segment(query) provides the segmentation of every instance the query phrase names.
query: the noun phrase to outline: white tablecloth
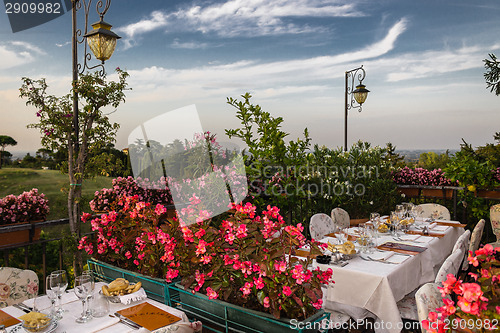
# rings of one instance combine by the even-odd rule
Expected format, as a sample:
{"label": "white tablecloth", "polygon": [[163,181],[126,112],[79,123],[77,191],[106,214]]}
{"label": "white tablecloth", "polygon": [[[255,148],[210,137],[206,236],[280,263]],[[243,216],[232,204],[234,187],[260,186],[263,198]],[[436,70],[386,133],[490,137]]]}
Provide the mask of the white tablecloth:
{"label": "white tablecloth", "polygon": [[[140,333],[151,332],[143,327],[139,330],[135,330],[124,324],[120,323],[118,318],[114,318],[107,315],[100,318],[94,318],[88,322],[83,324],[76,323],[75,319],[81,315],[82,309],[82,303],[72,291],[64,294],[62,307],[65,311],[62,319],[58,322],[58,326],[54,333],[126,333]],[[151,299],[148,299],[129,305],[110,303],[110,315],[119,310],[135,305],[147,302],[176,316],[181,318],[183,322],[189,322],[185,313],[179,310],[158,302]],[[19,317],[26,313],[12,306],[1,309],[14,317]],[[42,310],[51,303],[46,296],[37,297],[37,306]],[[8,333],[13,331],[20,332],[24,332],[23,328],[18,331],[12,327],[8,329]],[[95,291],[101,289],[102,283],[96,283]],[[32,299],[24,302],[28,305],[33,305]],[[178,322],[173,325],[181,323]]]}
{"label": "white tablecloth", "polygon": [[[463,228],[449,227],[444,233],[444,237],[440,238],[434,237],[429,243],[408,243],[416,246],[427,247],[426,251],[411,257],[399,264],[388,264],[379,262],[363,260],[358,256],[348,262],[350,263],[343,267],[332,265],[315,264],[323,269],[332,268],[334,273],[332,279],[336,282],[324,289],[324,309],[332,310],[347,314],[356,320],[368,317],[376,318],[377,323],[374,327],[377,333],[387,332],[396,333],[401,332],[402,322],[396,303],[406,295],[425,283],[434,281],[435,273],[442,263],[451,252],[454,244],[460,235],[464,232]],[[389,241],[394,242],[396,241],[389,235],[379,237],[379,244]]]}

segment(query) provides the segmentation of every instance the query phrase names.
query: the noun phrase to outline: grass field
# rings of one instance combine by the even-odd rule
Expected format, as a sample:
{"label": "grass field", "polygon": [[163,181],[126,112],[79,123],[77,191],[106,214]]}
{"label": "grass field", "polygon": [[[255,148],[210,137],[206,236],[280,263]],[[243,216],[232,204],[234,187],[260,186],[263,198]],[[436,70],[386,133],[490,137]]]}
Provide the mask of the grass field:
{"label": "grass field", "polygon": [[[38,188],[39,192],[44,193],[49,201],[50,213],[46,220],[63,218],[67,218],[67,191],[69,188],[69,180],[67,175],[55,170],[42,170],[11,168],[0,169],[0,198],[10,194],[18,195],[33,188]],[[95,177],[97,178],[85,180],[83,184],[83,202],[82,207],[83,211],[90,212],[88,203],[93,197],[95,191],[111,185],[112,178],[106,177]]]}

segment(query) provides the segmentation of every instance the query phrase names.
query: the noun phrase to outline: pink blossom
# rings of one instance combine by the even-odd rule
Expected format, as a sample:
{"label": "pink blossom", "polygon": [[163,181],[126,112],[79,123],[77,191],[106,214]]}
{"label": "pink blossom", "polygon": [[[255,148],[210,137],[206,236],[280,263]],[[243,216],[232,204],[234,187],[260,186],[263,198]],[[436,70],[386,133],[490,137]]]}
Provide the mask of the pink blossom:
{"label": "pink blossom", "polygon": [[207,290],[207,295],[209,298],[210,299],[217,299],[218,297],[218,293],[211,288],[212,287],[207,287],[206,292]]}
{"label": "pink blossom", "polygon": [[269,308],[270,306],[270,301],[269,297],[265,297],[263,301],[263,305],[265,308]]}
{"label": "pink blossom", "polygon": [[288,286],[284,286],[283,289],[283,294],[287,296],[290,296],[292,293],[292,291],[290,287]]}

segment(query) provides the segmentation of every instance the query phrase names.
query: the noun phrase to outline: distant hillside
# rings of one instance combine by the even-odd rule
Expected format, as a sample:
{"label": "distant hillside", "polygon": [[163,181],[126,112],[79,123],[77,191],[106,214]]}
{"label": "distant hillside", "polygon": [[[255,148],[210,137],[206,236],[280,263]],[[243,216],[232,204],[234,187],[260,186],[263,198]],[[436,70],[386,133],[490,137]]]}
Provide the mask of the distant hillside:
{"label": "distant hillside", "polygon": [[[430,152],[434,152],[437,154],[441,154],[446,153],[446,149],[436,150],[428,149],[430,150],[420,149],[417,149],[413,150],[396,150],[396,153],[400,154],[400,155],[405,157],[405,161],[410,162],[414,162],[418,161],[421,154],[423,153]],[[448,150],[450,155],[454,155],[458,150],[454,149],[455,150]]]}

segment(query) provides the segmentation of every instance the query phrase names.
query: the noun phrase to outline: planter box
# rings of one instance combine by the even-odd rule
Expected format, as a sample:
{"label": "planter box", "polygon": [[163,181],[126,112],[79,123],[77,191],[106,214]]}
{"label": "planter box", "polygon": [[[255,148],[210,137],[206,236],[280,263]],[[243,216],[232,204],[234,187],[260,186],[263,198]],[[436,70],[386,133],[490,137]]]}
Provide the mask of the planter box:
{"label": "planter box", "polygon": [[[321,328],[320,323],[325,319],[329,319],[330,314],[321,309],[317,313],[302,321],[286,319],[276,319],[271,314],[248,309],[218,300],[209,300],[207,296],[199,293],[193,293],[184,289],[180,283],[170,285],[171,290],[177,292],[172,301],[172,304],[179,306],[181,310],[205,323],[210,323],[210,329],[216,332],[229,332],[233,331],[246,332],[278,333],[301,332],[317,332]],[[218,329],[213,328],[215,325]]]}
{"label": "planter box", "polygon": [[422,189],[421,195],[424,197],[439,198],[446,198],[451,199],[453,196],[453,190],[447,189]]}
{"label": "planter box", "polygon": [[169,288],[170,283],[167,282],[163,279],[153,278],[134,272],[114,266],[93,258],[87,261],[90,270],[92,270],[98,280],[110,283],[117,278],[124,278],[131,282],[141,282],[142,286],[149,298],[153,299],[164,304],[171,305],[170,300],[174,296],[170,294],[171,290]]}
{"label": "planter box", "polygon": [[396,189],[400,192],[398,193],[404,194],[407,198],[419,197],[420,193],[418,188],[403,188],[399,187]]}
{"label": "planter box", "polygon": [[[29,243],[40,239],[41,232],[41,228],[32,226],[29,229],[28,227],[32,222],[21,222],[19,223],[14,223],[0,226],[0,247],[5,247],[18,244]],[[3,233],[1,229],[7,230],[11,227],[16,227],[19,226],[26,226],[27,228],[20,230],[15,230],[4,232]],[[33,229],[33,235],[31,240],[30,238],[30,234]]]}
{"label": "planter box", "polygon": [[476,197],[480,197],[481,198],[499,200],[500,198],[500,190],[484,190],[478,189],[476,193]]}

